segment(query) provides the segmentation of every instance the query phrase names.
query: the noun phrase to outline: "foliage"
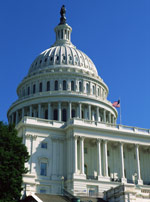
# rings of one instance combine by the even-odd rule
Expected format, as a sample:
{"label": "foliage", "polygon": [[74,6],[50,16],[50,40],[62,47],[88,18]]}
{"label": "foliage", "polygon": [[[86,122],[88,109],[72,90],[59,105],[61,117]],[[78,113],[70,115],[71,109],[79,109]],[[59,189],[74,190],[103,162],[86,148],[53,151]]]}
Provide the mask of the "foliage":
{"label": "foliage", "polygon": [[22,185],[22,174],[26,173],[27,171],[25,168],[24,163],[28,161],[29,158],[28,153],[26,147],[22,143],[22,138],[18,137],[17,135],[17,131],[13,125],[9,125],[5,124],[2,122],[0,122],[0,202],[15,202],[19,201],[21,195]]}

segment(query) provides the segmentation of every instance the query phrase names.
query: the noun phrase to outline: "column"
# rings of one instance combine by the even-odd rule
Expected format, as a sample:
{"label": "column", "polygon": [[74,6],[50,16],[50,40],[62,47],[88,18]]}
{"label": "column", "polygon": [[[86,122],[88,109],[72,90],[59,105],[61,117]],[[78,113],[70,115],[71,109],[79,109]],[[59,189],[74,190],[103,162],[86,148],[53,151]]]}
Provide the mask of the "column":
{"label": "column", "polygon": [[85,175],[84,174],[84,137],[81,137],[80,140],[80,160],[81,170],[81,174]]}
{"label": "column", "polygon": [[61,102],[58,102],[58,120],[61,121]]}
{"label": "column", "polygon": [[135,147],[136,151],[136,155],[137,165],[137,175],[138,179],[136,180],[138,180],[138,184],[142,185],[143,183],[143,182],[141,178],[140,165],[139,152],[139,145],[136,145]]}
{"label": "column", "polygon": [[41,116],[41,104],[38,104],[38,118],[42,117]]}
{"label": "column", "polygon": [[15,124],[19,123],[18,122],[18,109],[16,112],[16,123]]}
{"label": "column", "polygon": [[48,120],[51,120],[51,103],[48,103]]}
{"label": "column", "polygon": [[120,146],[120,151],[121,165],[121,181],[122,183],[126,183],[127,181],[125,177],[124,168],[124,159],[123,148],[123,144],[121,141]]}
{"label": "column", "polygon": [[82,116],[82,105],[83,104],[79,103],[79,117],[81,120]]}
{"label": "column", "polygon": [[77,158],[77,141],[78,137],[76,136],[74,136],[73,139],[74,153],[74,162],[73,160],[74,164],[74,173],[77,173],[78,166],[77,161],[78,163]]}
{"label": "column", "polygon": [[106,123],[106,110],[104,108],[103,115],[103,122]]}
{"label": "column", "polygon": [[88,105],[88,109],[89,117],[88,117],[90,121],[91,119],[91,105]]}
{"label": "column", "polygon": [[24,106],[22,109],[22,119],[24,116]]}
{"label": "column", "polygon": [[99,107],[97,105],[97,111],[96,116],[98,122],[99,120]]}
{"label": "column", "polygon": [[68,119],[71,119],[72,117],[72,112],[71,114],[72,108],[72,104],[73,103],[69,102],[68,113]]}
{"label": "column", "polygon": [[98,165],[98,169],[97,174],[98,172],[98,177],[101,177],[102,175],[101,161],[101,141],[99,138],[97,141],[97,156],[98,160],[97,158]]}
{"label": "column", "polygon": [[104,173],[105,177],[109,177],[108,174],[108,163],[107,150],[107,140],[104,140],[104,148],[103,146],[104,152],[103,151],[104,156],[103,160],[104,158]]}
{"label": "column", "polygon": [[30,107],[30,117],[32,117],[32,104]]}

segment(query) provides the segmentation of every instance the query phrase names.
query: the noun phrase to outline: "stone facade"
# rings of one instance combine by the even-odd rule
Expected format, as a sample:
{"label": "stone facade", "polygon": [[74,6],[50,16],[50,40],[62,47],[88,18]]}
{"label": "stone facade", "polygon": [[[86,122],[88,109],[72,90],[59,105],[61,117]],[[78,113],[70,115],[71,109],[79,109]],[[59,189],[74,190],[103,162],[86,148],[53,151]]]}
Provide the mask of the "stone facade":
{"label": "stone facade", "polygon": [[[23,138],[23,142],[27,147],[30,157],[29,162],[25,164],[29,171],[23,178],[26,189],[27,195],[32,193],[55,194],[62,194],[63,187],[74,195],[86,196],[86,195],[103,197],[104,192],[123,184],[127,187],[139,187],[140,190],[149,190],[150,178],[150,130],[120,125],[116,125],[117,111],[107,99],[108,93],[108,87],[100,77],[97,72],[95,65],[88,56],[76,48],[71,42],[71,33],[72,29],[67,23],[58,25],[55,29],[56,35],[56,41],[53,46],[40,54],[34,61],[31,66],[27,75],[19,85],[17,89],[18,100],[12,104],[8,111],[8,119],[10,123],[15,123],[19,136]],[[111,190],[106,194],[111,197]],[[142,197],[144,192],[140,192]]]}

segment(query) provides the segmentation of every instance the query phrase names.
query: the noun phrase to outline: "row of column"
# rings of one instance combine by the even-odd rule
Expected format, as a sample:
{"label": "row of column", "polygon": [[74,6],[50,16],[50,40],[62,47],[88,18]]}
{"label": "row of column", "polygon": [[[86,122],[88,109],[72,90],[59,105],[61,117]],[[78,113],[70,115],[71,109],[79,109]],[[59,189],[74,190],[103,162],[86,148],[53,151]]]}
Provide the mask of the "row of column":
{"label": "row of column", "polygon": [[[50,91],[51,88],[53,92],[54,90],[55,92],[55,81],[59,82],[58,83],[58,89],[59,91],[63,90],[63,81],[66,81],[66,91],[72,91],[79,92],[87,94],[94,95],[99,97],[106,98],[107,94],[105,89],[100,86],[89,81],[90,82],[88,82],[84,80],[83,81],[79,80],[51,80],[45,81],[47,80],[43,80],[41,81],[37,81],[33,84],[31,84],[21,89],[20,89],[19,93],[19,97],[24,97],[22,96],[30,95],[36,93]],[[48,88],[50,90],[47,90],[47,81],[50,84]],[[73,84],[70,83],[73,82]]]}
{"label": "row of column", "polygon": [[[92,108],[92,105],[88,105],[88,108],[84,108],[84,119],[92,120],[93,121],[103,121],[105,123],[107,120],[109,124],[110,123],[115,124],[115,118],[109,111],[107,112],[104,108],[101,116],[100,115],[100,107],[96,106],[96,109],[94,110],[90,109]],[[77,113],[75,117],[77,117],[81,119],[83,118],[82,115],[83,104],[81,103],[78,104]],[[57,111],[58,109],[58,121],[62,121],[62,103],[60,102],[58,102]],[[68,104],[68,120],[72,118],[72,104],[70,101]],[[50,120],[54,119],[51,116],[52,113],[51,113],[53,109],[52,108],[51,103],[48,103],[48,119]],[[29,107],[29,116],[33,117],[32,116],[36,117],[35,110],[33,112],[33,107],[31,104]],[[41,118],[41,104],[38,104],[38,118]],[[19,114],[17,109],[16,114],[15,123],[17,124],[19,121]],[[11,118],[11,122],[14,123],[14,113],[12,113]],[[22,108],[22,119],[24,116],[25,112],[25,108]],[[106,119],[107,115],[108,117],[106,121]]]}
{"label": "row of column", "polygon": [[[102,141],[101,139],[97,139],[97,156],[98,168],[97,166],[98,177],[102,177],[102,161],[101,146]],[[103,147],[103,151],[104,169],[104,175],[103,177],[108,178],[109,178],[108,171],[108,164],[107,147],[107,140],[103,140],[104,145]],[[127,179],[125,177],[124,161],[123,148],[124,145],[121,141],[120,144],[120,153],[121,171],[121,180],[124,184],[125,183],[127,182]],[[82,137],[78,140],[80,140],[80,162],[81,174],[85,175],[84,174],[84,137]],[[136,155],[137,166],[137,170],[138,184],[143,184],[143,182],[141,179],[140,163],[139,154],[139,145],[135,145]],[[74,141],[74,145],[75,157],[74,155],[75,162],[74,166],[75,164],[74,172],[77,173],[78,167],[77,150],[77,144],[78,136],[75,136]]]}

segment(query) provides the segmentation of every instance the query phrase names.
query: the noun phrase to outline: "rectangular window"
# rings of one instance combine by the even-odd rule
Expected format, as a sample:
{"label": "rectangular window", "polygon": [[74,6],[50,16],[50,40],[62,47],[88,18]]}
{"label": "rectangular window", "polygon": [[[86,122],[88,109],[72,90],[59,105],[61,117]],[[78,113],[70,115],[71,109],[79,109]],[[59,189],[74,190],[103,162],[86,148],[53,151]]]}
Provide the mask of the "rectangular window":
{"label": "rectangular window", "polygon": [[46,142],[42,142],[41,144],[41,148],[47,149],[47,143]]}
{"label": "rectangular window", "polygon": [[88,153],[87,148],[84,148],[84,153],[87,154]]}
{"label": "rectangular window", "polygon": [[47,175],[47,163],[41,162],[40,175],[45,176]]}
{"label": "rectangular window", "polygon": [[40,189],[40,193],[43,194],[47,193],[46,192],[46,190],[44,189]]}

